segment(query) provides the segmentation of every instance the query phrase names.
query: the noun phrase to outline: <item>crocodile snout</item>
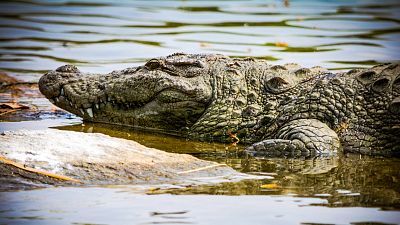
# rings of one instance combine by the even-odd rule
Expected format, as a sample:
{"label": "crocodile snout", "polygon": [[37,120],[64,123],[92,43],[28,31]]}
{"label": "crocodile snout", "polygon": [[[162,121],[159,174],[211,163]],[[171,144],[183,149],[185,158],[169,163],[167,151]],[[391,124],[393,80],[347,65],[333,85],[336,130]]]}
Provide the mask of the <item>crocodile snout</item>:
{"label": "crocodile snout", "polygon": [[80,73],[79,69],[75,66],[70,64],[68,64],[57,68],[55,71],[63,73]]}
{"label": "crocodile snout", "polygon": [[42,94],[44,94],[48,99],[52,99],[60,95],[62,90],[62,86],[75,80],[81,75],[81,73],[77,67],[73,65],[66,65],[59,67],[54,71],[50,71],[40,78],[39,83],[39,88]]}

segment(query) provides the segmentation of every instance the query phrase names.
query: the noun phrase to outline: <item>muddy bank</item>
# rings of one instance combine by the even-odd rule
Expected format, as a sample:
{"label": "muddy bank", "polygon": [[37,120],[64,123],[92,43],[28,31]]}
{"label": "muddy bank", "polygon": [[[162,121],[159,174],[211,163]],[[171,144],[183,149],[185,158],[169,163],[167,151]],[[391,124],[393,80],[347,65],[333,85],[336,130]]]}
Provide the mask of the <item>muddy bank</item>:
{"label": "muddy bank", "polygon": [[[198,159],[186,154],[167,153],[153,148],[149,148],[132,141],[111,137],[107,135],[95,133],[91,134],[47,129],[48,130],[4,132],[0,137],[0,154],[3,158],[0,165],[1,185],[0,189],[40,187],[50,185],[82,185],[127,184],[155,185],[159,184],[188,185],[206,184],[247,179],[255,177],[237,172],[225,165]],[[33,170],[45,171],[48,175]],[[61,179],[51,175],[62,176]]]}
{"label": "muddy bank", "polygon": [[19,80],[5,73],[0,71],[0,122],[6,121],[11,122],[33,120],[51,119],[60,118],[76,118],[75,116],[60,109],[51,104],[40,92],[36,82],[27,82]]}

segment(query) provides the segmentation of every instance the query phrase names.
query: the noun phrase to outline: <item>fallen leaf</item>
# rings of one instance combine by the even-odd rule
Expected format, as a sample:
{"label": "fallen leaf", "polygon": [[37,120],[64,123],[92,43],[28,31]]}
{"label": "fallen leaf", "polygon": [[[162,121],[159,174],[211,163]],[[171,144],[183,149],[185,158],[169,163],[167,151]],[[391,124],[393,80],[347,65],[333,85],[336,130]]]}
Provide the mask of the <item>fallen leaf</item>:
{"label": "fallen leaf", "polygon": [[59,110],[56,106],[52,105],[51,106],[50,111],[54,113],[55,112],[59,111]]}
{"label": "fallen leaf", "polygon": [[150,192],[160,190],[160,188],[158,187],[151,187],[147,190],[150,191],[152,191]]}
{"label": "fallen leaf", "polygon": [[3,72],[0,71],[0,85],[11,84],[15,83],[20,82],[20,81],[8,75],[7,73]]}
{"label": "fallen leaf", "polygon": [[6,114],[18,111],[17,109],[0,109],[0,116],[2,116]]}
{"label": "fallen leaf", "polygon": [[288,47],[289,46],[288,43],[284,42],[275,42],[275,46],[280,47]]}
{"label": "fallen leaf", "polygon": [[230,144],[234,145],[232,146],[236,146],[236,145],[240,140],[237,136],[237,134],[233,133],[229,130],[228,129],[227,133],[232,140],[234,142]]}
{"label": "fallen leaf", "polygon": [[265,184],[260,186],[260,188],[269,189],[276,189],[281,187],[275,183],[271,183],[269,184]]}
{"label": "fallen leaf", "polygon": [[349,126],[350,125],[346,122],[342,122],[335,130],[336,133],[343,133]]}
{"label": "fallen leaf", "polygon": [[50,177],[56,179],[64,181],[70,181],[80,183],[82,182],[73,178],[62,175],[52,173],[47,171],[35,169],[34,168],[26,167],[25,165],[15,162],[0,155],[0,162],[17,168],[22,170],[37,174],[44,176]]}
{"label": "fallen leaf", "polygon": [[205,42],[201,42],[200,45],[200,47],[210,47],[211,45],[210,44]]}
{"label": "fallen leaf", "polygon": [[0,108],[5,109],[29,109],[29,107],[18,103],[8,102],[4,103],[0,103]]}

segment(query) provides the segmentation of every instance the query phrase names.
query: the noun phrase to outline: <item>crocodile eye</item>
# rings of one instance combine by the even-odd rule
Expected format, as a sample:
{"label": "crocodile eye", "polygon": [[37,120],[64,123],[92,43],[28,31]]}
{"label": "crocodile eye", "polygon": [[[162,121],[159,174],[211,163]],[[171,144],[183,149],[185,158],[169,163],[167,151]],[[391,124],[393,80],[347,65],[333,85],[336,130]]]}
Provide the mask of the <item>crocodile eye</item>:
{"label": "crocodile eye", "polygon": [[293,87],[293,84],[281,77],[274,77],[267,81],[266,82],[266,90],[272,93],[277,94],[281,93]]}
{"label": "crocodile eye", "polygon": [[145,64],[145,67],[151,70],[153,70],[161,67],[161,65],[159,61],[157,60],[151,60]]}

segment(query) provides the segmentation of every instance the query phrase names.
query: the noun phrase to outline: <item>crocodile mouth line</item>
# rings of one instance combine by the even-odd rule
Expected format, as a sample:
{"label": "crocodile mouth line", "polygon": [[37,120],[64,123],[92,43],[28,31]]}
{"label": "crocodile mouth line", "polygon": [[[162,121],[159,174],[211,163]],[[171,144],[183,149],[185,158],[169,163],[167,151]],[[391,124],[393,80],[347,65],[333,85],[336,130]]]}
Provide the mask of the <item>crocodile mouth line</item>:
{"label": "crocodile mouth line", "polygon": [[[193,103],[198,103],[191,98],[189,93],[184,92],[175,88],[167,88],[160,91],[154,94],[151,98],[144,102],[138,101],[124,102],[113,99],[109,97],[100,97],[94,102],[83,104],[81,103],[77,104],[66,95],[64,86],[62,86],[60,90],[60,94],[56,97],[49,99],[50,102],[54,104],[59,105],[61,102],[67,106],[69,105],[70,108],[79,112],[83,115],[87,114],[91,119],[95,115],[93,114],[94,110],[100,110],[104,105],[109,104],[115,109],[128,110],[135,110],[143,108],[147,105],[152,102],[157,101],[161,102],[165,104],[174,105],[181,103],[183,104],[192,102]],[[163,98],[163,95],[167,93],[177,95],[181,98],[171,98],[167,99]]]}

